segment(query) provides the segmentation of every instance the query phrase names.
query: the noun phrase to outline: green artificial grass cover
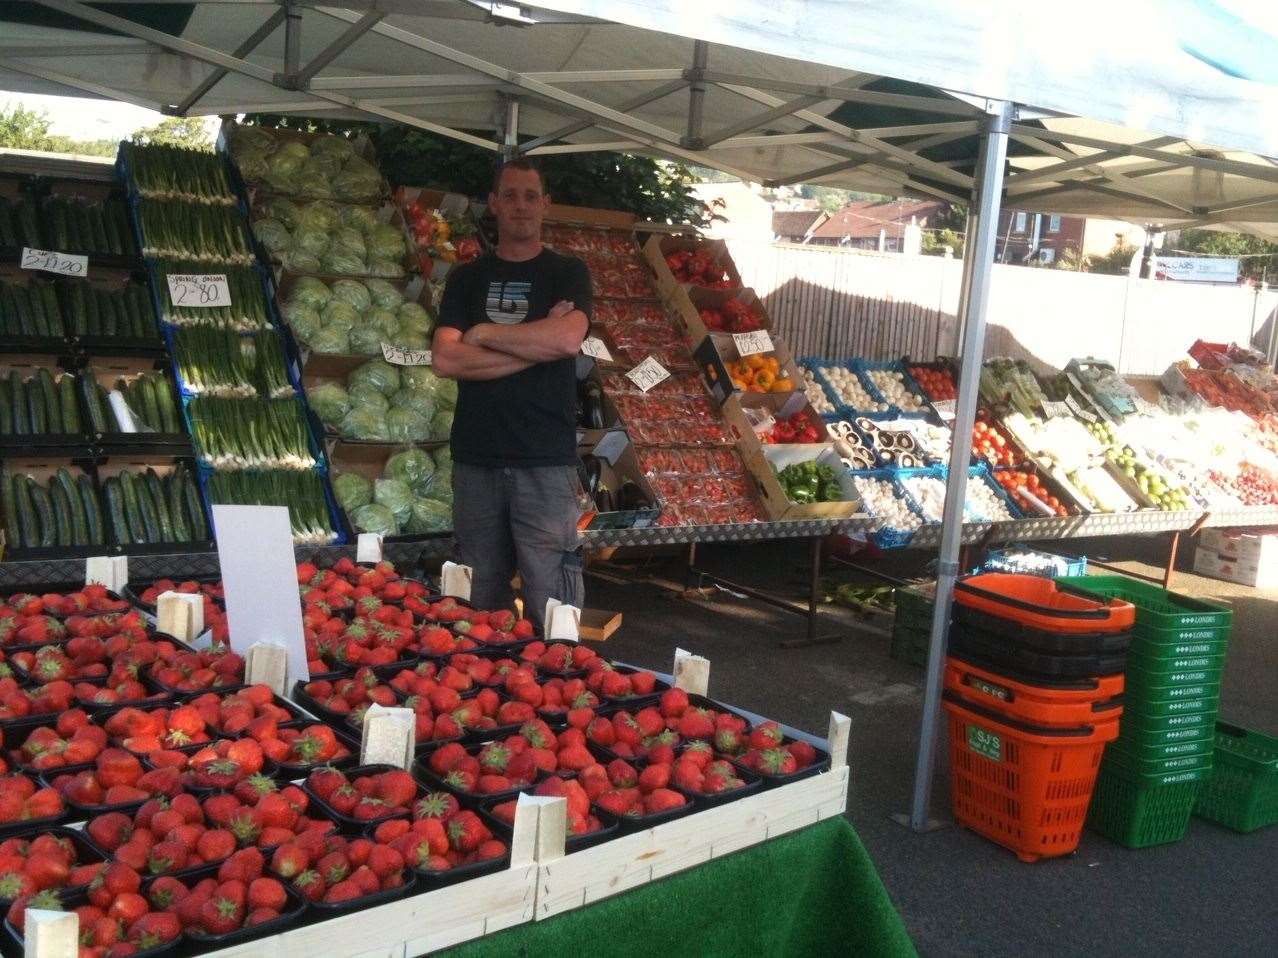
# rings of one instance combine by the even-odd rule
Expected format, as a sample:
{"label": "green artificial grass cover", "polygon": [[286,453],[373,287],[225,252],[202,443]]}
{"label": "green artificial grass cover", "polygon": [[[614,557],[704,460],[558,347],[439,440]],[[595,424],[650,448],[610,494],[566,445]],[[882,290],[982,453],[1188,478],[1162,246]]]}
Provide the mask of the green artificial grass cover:
{"label": "green artificial grass cover", "polygon": [[524,924],[439,953],[450,958],[502,958],[564,954],[649,958],[656,956],[805,956],[877,956],[911,958],[917,953],[861,842],[842,815],[545,921]]}

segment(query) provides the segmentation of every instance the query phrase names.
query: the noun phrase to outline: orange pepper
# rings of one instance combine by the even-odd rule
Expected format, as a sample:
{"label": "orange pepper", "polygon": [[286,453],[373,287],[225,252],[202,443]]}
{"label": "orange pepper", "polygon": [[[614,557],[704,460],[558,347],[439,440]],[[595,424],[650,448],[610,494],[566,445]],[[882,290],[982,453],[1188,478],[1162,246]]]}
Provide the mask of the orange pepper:
{"label": "orange pepper", "polygon": [[757,391],[762,392],[767,392],[771,390],[776,380],[775,374],[772,373],[765,369],[756,370],[753,380],[753,385],[758,387]]}
{"label": "orange pepper", "polygon": [[733,377],[732,382],[734,389],[742,391],[746,391],[749,390],[749,385],[740,379]]}
{"label": "orange pepper", "polygon": [[785,392],[792,391],[794,387],[792,381],[787,377],[776,378],[770,388],[769,392]]}
{"label": "orange pepper", "polygon": [[750,369],[759,369],[766,368],[766,360],[762,354],[753,354],[745,358],[745,362]]}
{"label": "orange pepper", "polygon": [[780,368],[778,358],[774,355],[768,355],[765,359],[763,367],[774,374],[774,376],[780,375]]}

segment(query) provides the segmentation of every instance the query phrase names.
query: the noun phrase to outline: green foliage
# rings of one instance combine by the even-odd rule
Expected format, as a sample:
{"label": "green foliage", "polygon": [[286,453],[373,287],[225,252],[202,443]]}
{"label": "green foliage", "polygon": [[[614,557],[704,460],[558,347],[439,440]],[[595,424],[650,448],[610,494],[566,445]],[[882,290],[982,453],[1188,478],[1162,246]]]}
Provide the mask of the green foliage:
{"label": "green foliage", "polygon": [[965,246],[964,239],[960,234],[949,228],[933,229],[925,230],[922,235],[921,251],[923,255],[945,256],[947,246],[955,258],[962,258]]}
{"label": "green foliage", "polygon": [[[686,166],[632,154],[612,153],[587,153],[539,158],[553,202],[590,207],[625,210],[656,222],[707,224],[711,214],[691,192],[692,175]],[[488,196],[497,159],[493,152],[433,133],[403,126],[381,127],[375,124],[345,123],[261,114],[246,117],[246,122],[264,126],[343,134],[365,132],[374,140],[383,172],[393,185],[428,186],[481,198]]]}
{"label": "green foliage", "polygon": [[822,210],[828,214],[832,214],[852,201],[887,201],[892,198],[878,194],[848,190],[813,184],[803,184],[798,187],[799,194],[807,199],[815,199]]}
{"label": "green foliage", "polygon": [[1126,275],[1129,271],[1132,259],[1138,251],[1137,247],[1122,240],[1118,240],[1108,253],[1101,256],[1084,258],[1090,262],[1089,272],[1113,275]]}
{"label": "green foliage", "polygon": [[1173,245],[1179,251],[1225,256],[1247,257],[1240,260],[1240,274],[1248,278],[1272,280],[1278,273],[1278,245],[1247,234],[1190,228],[1180,231],[1179,237]]}
{"label": "green foliage", "polygon": [[212,149],[212,138],[203,117],[167,117],[157,125],[138,130],[131,137],[132,142],[139,145],[161,145],[193,149],[208,150]]}
{"label": "green foliage", "polygon": [[18,103],[5,105],[0,111],[0,147],[61,153],[97,156],[114,156],[119,146],[112,140],[76,141],[68,137],[50,134],[51,123],[45,111],[35,111]]}

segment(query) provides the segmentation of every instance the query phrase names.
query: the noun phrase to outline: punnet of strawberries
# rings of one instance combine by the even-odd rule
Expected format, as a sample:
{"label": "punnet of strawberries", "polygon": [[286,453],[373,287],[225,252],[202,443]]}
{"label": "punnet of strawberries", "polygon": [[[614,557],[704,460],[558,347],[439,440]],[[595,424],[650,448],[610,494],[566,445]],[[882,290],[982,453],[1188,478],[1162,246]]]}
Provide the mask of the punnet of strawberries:
{"label": "punnet of strawberries", "polygon": [[323,805],[336,814],[371,824],[392,817],[407,817],[421,787],[408,771],[393,768],[366,772],[354,768],[349,774],[333,767],[322,767],[312,771],[306,780],[306,786]]}
{"label": "punnet of strawberries", "polygon": [[733,281],[725,265],[717,259],[714,253],[708,249],[688,249],[675,251],[665,256],[665,263],[678,282],[711,288],[735,288],[738,284]]}
{"label": "punnet of strawberries", "polygon": [[61,816],[66,807],[60,793],[53,787],[42,787],[35,778],[21,773],[0,774],[0,825],[8,825],[30,820],[45,820]]}
{"label": "punnet of strawberries", "polygon": [[49,889],[75,890],[88,887],[107,866],[103,856],[87,844],[77,844],[63,831],[33,831],[0,841],[0,901],[8,902]]}
{"label": "punnet of strawberries", "polygon": [[363,837],[353,838],[333,833],[323,835],[304,835],[275,849],[267,864],[269,873],[285,881],[307,900],[328,905],[348,904],[357,907],[361,899],[403,887],[409,865],[402,850],[389,843]]}
{"label": "punnet of strawberries", "polygon": [[424,874],[445,872],[458,867],[503,859],[510,853],[506,842],[497,836],[474,810],[463,808],[451,793],[442,790],[424,793],[414,802],[411,819],[395,819],[383,822],[374,829],[374,840],[399,852],[407,865]]}

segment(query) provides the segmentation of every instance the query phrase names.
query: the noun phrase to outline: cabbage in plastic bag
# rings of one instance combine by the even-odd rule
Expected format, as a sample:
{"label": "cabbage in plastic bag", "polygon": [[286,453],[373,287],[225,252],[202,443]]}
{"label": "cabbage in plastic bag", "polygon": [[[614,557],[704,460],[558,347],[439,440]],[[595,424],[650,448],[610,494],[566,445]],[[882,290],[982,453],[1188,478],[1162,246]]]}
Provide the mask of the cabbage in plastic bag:
{"label": "cabbage in plastic bag", "polygon": [[403,407],[413,409],[428,420],[432,418],[436,410],[435,401],[429,393],[408,389],[400,389],[391,399],[391,406],[396,407]]}
{"label": "cabbage in plastic bag", "polygon": [[298,217],[298,228],[318,230],[328,233],[335,229],[340,221],[340,214],[339,207],[331,203],[323,201],[316,201],[307,204],[300,209]]}
{"label": "cabbage in plastic bag", "polygon": [[364,477],[355,473],[339,473],[334,476],[332,484],[335,497],[342,509],[348,513],[361,506],[369,504],[373,499],[372,484]]}
{"label": "cabbage in plastic bag", "polygon": [[310,307],[295,304],[291,307],[286,306],[284,310],[285,318],[292,329],[295,337],[307,345],[322,326],[322,322],[318,312]]}
{"label": "cabbage in plastic bag", "polygon": [[321,308],[332,299],[332,292],[323,281],[315,277],[302,276],[296,279],[290,294],[290,302],[299,302],[317,309]]}
{"label": "cabbage in plastic bag", "polygon": [[250,182],[257,182],[265,180],[269,174],[270,168],[267,154],[259,151],[247,151],[236,156],[236,163],[243,178]]}
{"label": "cabbage in plastic bag", "polygon": [[363,258],[367,256],[367,251],[363,234],[355,229],[347,227],[338,227],[331,236],[331,246],[347,251],[353,256]]}
{"label": "cabbage in plastic bag", "polygon": [[340,423],[338,429],[341,436],[350,439],[385,441],[390,439],[387,429],[385,413],[367,405],[354,405]]}
{"label": "cabbage in plastic bag", "polygon": [[455,409],[457,400],[458,385],[456,380],[440,378],[440,387],[436,390],[437,403],[449,409]]}
{"label": "cabbage in plastic bag", "polygon": [[331,288],[334,297],[351,305],[360,315],[369,310],[372,302],[370,293],[366,286],[357,280],[341,279],[333,281]]}
{"label": "cabbage in plastic bag", "polygon": [[310,150],[306,143],[297,140],[279,139],[273,157],[283,157],[288,158],[300,165],[310,157]]}
{"label": "cabbage in plastic bag", "polygon": [[390,397],[401,388],[401,381],[399,368],[382,360],[374,360],[355,369],[348,376],[348,388],[353,389],[360,385],[371,385],[385,396]]}
{"label": "cabbage in plastic bag", "polygon": [[389,341],[394,345],[407,349],[418,350],[424,350],[430,348],[430,340],[426,335],[414,332],[407,332],[401,331],[392,335]]}
{"label": "cabbage in plastic bag", "polygon": [[312,177],[318,177],[329,181],[340,172],[343,166],[343,159],[329,154],[312,152],[311,155],[303,165],[299,175],[300,179],[308,179]]}
{"label": "cabbage in plastic bag", "polygon": [[397,314],[393,311],[375,307],[363,313],[363,322],[377,329],[382,335],[389,336],[398,333],[400,326]]}
{"label": "cabbage in plastic bag", "polygon": [[446,468],[451,470],[452,462],[451,449],[446,446],[434,450],[433,457],[437,470]]}
{"label": "cabbage in plastic bag", "polygon": [[[348,168],[332,179],[333,195],[339,199],[350,201],[368,201],[377,197],[381,190],[381,178],[375,169],[370,173],[360,170],[352,170]],[[361,161],[355,160],[365,167],[368,167]]]}
{"label": "cabbage in plastic bag", "polygon": [[444,409],[436,412],[431,420],[429,430],[429,436],[436,438],[444,438],[450,436],[453,422],[453,411],[448,409]]}
{"label": "cabbage in plastic bag", "polygon": [[295,229],[299,223],[301,211],[293,201],[285,197],[270,197],[265,204],[265,210],[267,217],[279,220],[290,230]]}
{"label": "cabbage in plastic bag", "polygon": [[324,423],[334,425],[339,424],[351,409],[351,398],[345,388],[336,383],[323,383],[308,390],[307,395],[310,406]]}
{"label": "cabbage in plastic bag", "polygon": [[362,233],[366,233],[378,223],[376,212],[372,208],[345,204],[340,207],[342,225],[359,229]]}
{"label": "cabbage in plastic bag", "polygon": [[412,513],[405,527],[406,531],[415,534],[425,534],[451,531],[453,526],[452,509],[451,502],[444,502],[433,499],[420,498],[413,501]]}
{"label": "cabbage in plastic bag", "polygon": [[386,259],[369,259],[366,269],[366,273],[371,276],[390,279],[402,277],[405,273],[404,269],[400,262]]}
{"label": "cabbage in plastic bag", "polygon": [[292,297],[281,307],[281,314],[284,320],[292,325],[296,325],[300,316],[302,323],[307,323],[314,327],[321,324],[319,309],[304,299]]}
{"label": "cabbage in plastic bag", "polygon": [[[297,143],[285,143],[275,153],[271,154],[268,160],[270,178],[294,179],[301,169],[303,164],[308,156],[305,147]],[[300,156],[295,148],[299,147],[302,151]]]}
{"label": "cabbage in plastic bag", "polygon": [[354,255],[338,247],[332,247],[321,258],[321,263],[325,272],[340,275],[357,275],[366,272],[366,265],[362,257]]}
{"label": "cabbage in plastic bag", "polygon": [[376,503],[371,503],[359,507],[349,514],[349,520],[357,532],[373,533],[385,536],[398,534],[399,525],[393,513],[384,506]]}
{"label": "cabbage in plastic bag", "polygon": [[428,393],[433,397],[437,395],[444,380],[437,376],[429,366],[408,366],[401,369],[401,379],[403,388]]}
{"label": "cabbage in plastic bag", "polygon": [[420,304],[413,302],[406,302],[399,306],[398,311],[401,327],[429,334],[433,326],[432,320],[429,314]]}
{"label": "cabbage in plastic bag", "polygon": [[348,330],[360,322],[360,312],[347,299],[334,296],[325,306],[321,313],[323,321],[326,326],[336,326]]}
{"label": "cabbage in plastic bag", "polygon": [[330,242],[330,236],[328,232],[314,227],[300,226],[292,235],[292,248],[304,251],[314,256],[319,256],[329,249]]}
{"label": "cabbage in plastic bag", "polygon": [[389,399],[372,385],[361,383],[349,388],[352,406],[358,406],[373,410],[384,416],[388,411],[390,407]]}
{"label": "cabbage in plastic bag", "polygon": [[264,127],[252,125],[238,125],[233,131],[230,144],[232,154],[237,155],[240,150],[258,150],[265,153],[272,152],[276,147],[276,138],[272,131]]}
{"label": "cabbage in plastic bag", "polygon": [[349,352],[349,328],[338,325],[319,326],[311,335],[306,344],[314,351],[320,353],[344,354]]}
{"label": "cabbage in plastic bag", "polygon": [[372,356],[381,355],[381,345],[384,340],[384,335],[381,330],[365,322],[356,325],[349,332],[350,352],[357,355]]}
{"label": "cabbage in plastic bag", "polygon": [[255,235],[271,253],[281,252],[290,246],[292,239],[285,224],[275,219],[266,218],[258,220],[253,223],[253,230]]}
{"label": "cabbage in plastic bag", "polygon": [[401,259],[405,254],[406,249],[405,238],[400,228],[392,225],[379,223],[368,233],[367,240],[368,253],[370,257],[391,260]]}
{"label": "cabbage in plastic bag", "polygon": [[416,442],[432,439],[431,432],[432,420],[414,409],[404,406],[395,406],[386,414],[387,429],[393,441]]}
{"label": "cabbage in plastic bag", "polygon": [[292,247],[283,254],[283,263],[289,269],[296,272],[318,272],[321,267],[320,259],[313,254],[297,247]]}
{"label": "cabbage in plastic bag", "polygon": [[325,135],[314,140],[311,145],[311,155],[332,155],[343,161],[355,155],[354,145],[349,139],[335,135]]}
{"label": "cabbage in plastic bag", "polygon": [[401,480],[392,478],[378,478],[374,483],[373,489],[374,501],[390,510],[397,522],[405,523],[411,514],[412,504],[414,497],[407,483]]}
{"label": "cabbage in plastic bag", "polygon": [[369,279],[364,284],[371,296],[373,302],[377,307],[390,310],[398,310],[404,302],[403,295],[390,283],[382,279]]}
{"label": "cabbage in plastic bag", "polygon": [[410,448],[394,454],[387,461],[383,471],[384,475],[405,482],[415,495],[423,496],[435,472],[435,464],[428,452],[418,448]]}

